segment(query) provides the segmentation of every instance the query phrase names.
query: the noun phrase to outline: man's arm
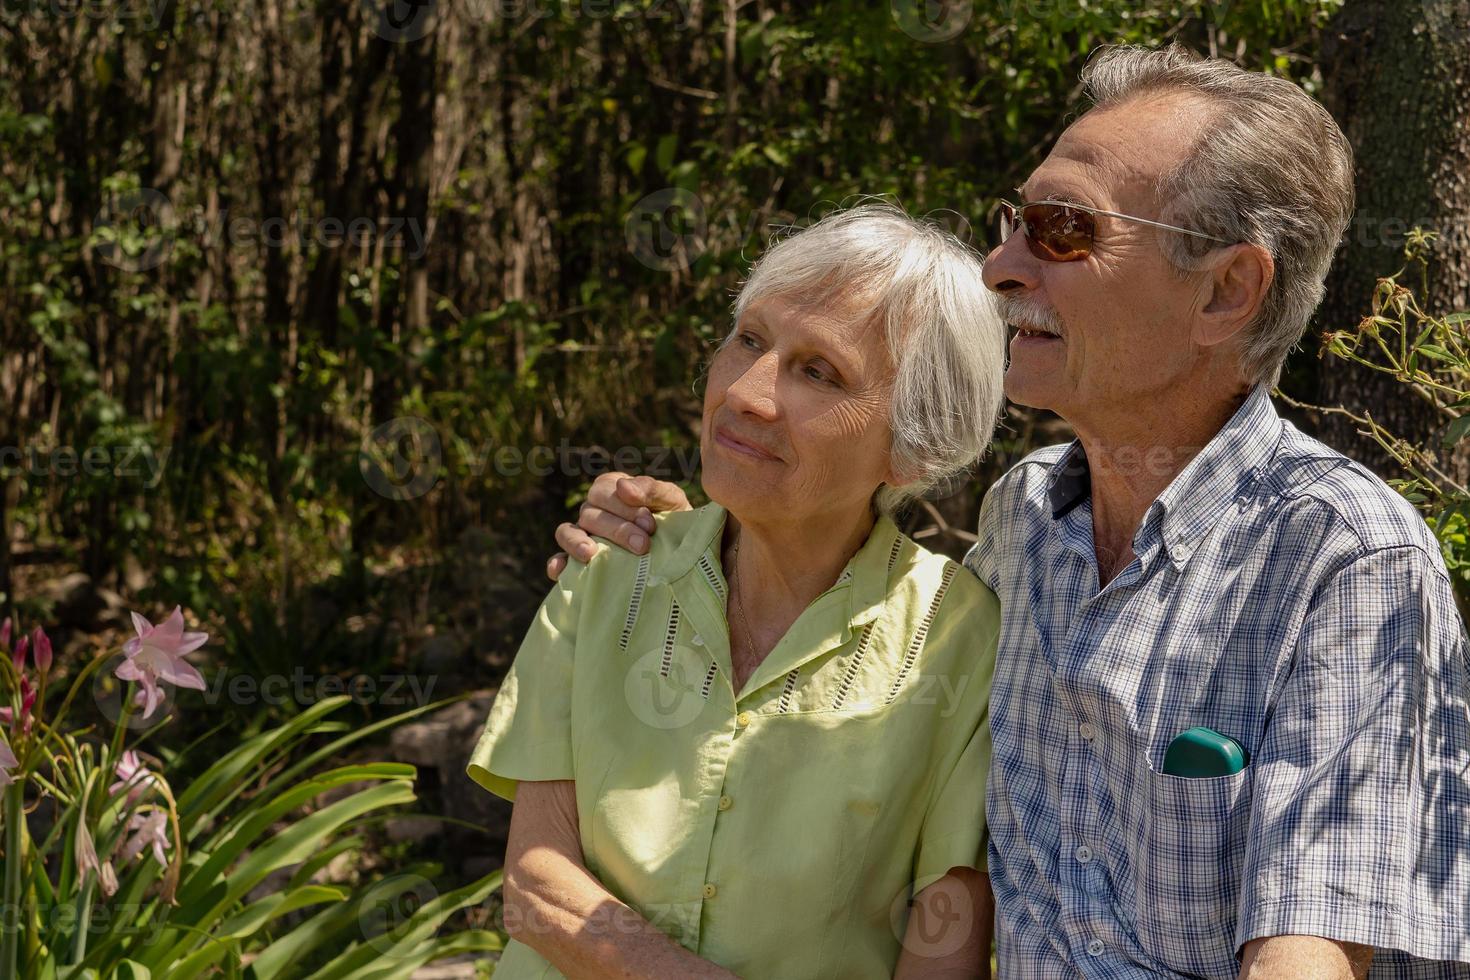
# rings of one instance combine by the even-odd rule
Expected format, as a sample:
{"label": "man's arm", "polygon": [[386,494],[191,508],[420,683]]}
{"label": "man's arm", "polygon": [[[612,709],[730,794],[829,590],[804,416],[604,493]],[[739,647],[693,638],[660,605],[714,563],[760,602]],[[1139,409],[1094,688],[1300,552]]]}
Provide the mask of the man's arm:
{"label": "man's arm", "polygon": [[1239,980],[1362,980],[1367,976],[1373,954],[1373,947],[1310,936],[1279,936],[1249,941],[1244,947]]}
{"label": "man's arm", "polygon": [[1249,832],[1241,877],[1238,939],[1243,946],[1242,978],[1364,976],[1369,960],[1363,947],[1400,950],[1419,960],[1464,960],[1470,874],[1463,858],[1463,810],[1470,788],[1464,777],[1464,746],[1470,743],[1465,635],[1439,555],[1415,544],[1378,548],[1348,561],[1315,587],[1262,739],[1254,752]]}
{"label": "man's arm", "polygon": [[505,920],[508,935],[538,952],[569,978],[675,977],[731,978],[735,975],[685,950],[612,894],[586,869],[581,849],[574,780],[518,783],[507,848],[504,884]]}
{"label": "man's arm", "polygon": [[597,548],[592,535],[604,538],[635,554],[645,554],[649,545],[649,537],[657,530],[652,513],[692,509],[682,489],[675,484],[645,476],[633,477],[621,472],[611,472],[598,476],[580,510],[577,524],[563,523],[556,530],[556,541],[563,550],[552,556],[547,562],[547,576],[555,582],[571,557],[584,563],[590,560]]}
{"label": "man's arm", "polygon": [[923,889],[916,898],[908,920],[901,953],[894,975],[895,980],[970,980],[977,977],[989,980],[994,916],[994,898],[987,873],[970,868],[956,867],[942,878]]}

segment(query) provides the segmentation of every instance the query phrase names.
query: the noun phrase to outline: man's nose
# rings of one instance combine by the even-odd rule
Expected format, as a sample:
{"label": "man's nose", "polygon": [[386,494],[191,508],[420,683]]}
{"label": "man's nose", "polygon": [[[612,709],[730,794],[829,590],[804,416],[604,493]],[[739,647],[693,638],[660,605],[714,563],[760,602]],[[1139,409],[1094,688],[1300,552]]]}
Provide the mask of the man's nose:
{"label": "man's nose", "polygon": [[1040,273],[1039,262],[1030,252],[1024,239],[1024,232],[1018,230],[990,252],[984,262],[983,279],[987,287],[1000,294],[1034,290],[1039,286]]}

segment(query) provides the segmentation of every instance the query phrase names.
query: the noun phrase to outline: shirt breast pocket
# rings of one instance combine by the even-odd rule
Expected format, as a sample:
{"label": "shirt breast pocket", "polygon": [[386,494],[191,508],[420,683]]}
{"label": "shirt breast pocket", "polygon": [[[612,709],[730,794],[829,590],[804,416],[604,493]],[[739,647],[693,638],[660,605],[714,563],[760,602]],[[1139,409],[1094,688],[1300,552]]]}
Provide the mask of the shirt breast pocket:
{"label": "shirt breast pocket", "polygon": [[1143,949],[1167,968],[1189,976],[1234,978],[1238,972],[1235,941],[1240,882],[1249,828],[1254,767],[1248,765],[1239,773],[1211,778],[1184,778],[1151,770],[1147,773],[1149,809],[1146,813],[1137,885],[1136,930]]}

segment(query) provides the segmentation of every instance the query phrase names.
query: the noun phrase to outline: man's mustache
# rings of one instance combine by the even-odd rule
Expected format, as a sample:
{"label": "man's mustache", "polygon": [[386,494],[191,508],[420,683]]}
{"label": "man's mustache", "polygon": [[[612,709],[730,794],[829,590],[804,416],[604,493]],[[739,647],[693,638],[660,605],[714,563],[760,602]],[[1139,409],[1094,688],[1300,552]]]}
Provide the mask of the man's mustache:
{"label": "man's mustache", "polygon": [[1028,328],[1039,329],[1059,335],[1063,333],[1062,321],[1055,311],[1031,300],[1012,296],[998,296],[997,301],[997,309],[1003,321],[1012,326],[1024,326]]}

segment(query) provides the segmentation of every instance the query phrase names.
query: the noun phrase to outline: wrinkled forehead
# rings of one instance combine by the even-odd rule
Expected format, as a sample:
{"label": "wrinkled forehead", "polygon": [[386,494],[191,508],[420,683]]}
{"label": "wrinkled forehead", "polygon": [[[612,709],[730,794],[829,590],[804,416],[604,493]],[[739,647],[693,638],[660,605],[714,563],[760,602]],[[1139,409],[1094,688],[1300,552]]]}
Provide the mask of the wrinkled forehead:
{"label": "wrinkled forehead", "polygon": [[840,288],[815,292],[774,292],[757,296],[744,310],[736,327],[756,327],[787,337],[801,345],[844,353],[869,365],[888,360],[887,340],[884,329],[883,294],[874,288]]}
{"label": "wrinkled forehead", "polygon": [[1066,129],[1043,162],[1020,188],[1025,201],[1059,197],[1087,205],[1128,212],[1129,208],[1150,211],[1156,209],[1159,180],[1189,155],[1210,115],[1210,106],[1201,99],[1172,92],[1137,97],[1114,106],[1091,109]]}

